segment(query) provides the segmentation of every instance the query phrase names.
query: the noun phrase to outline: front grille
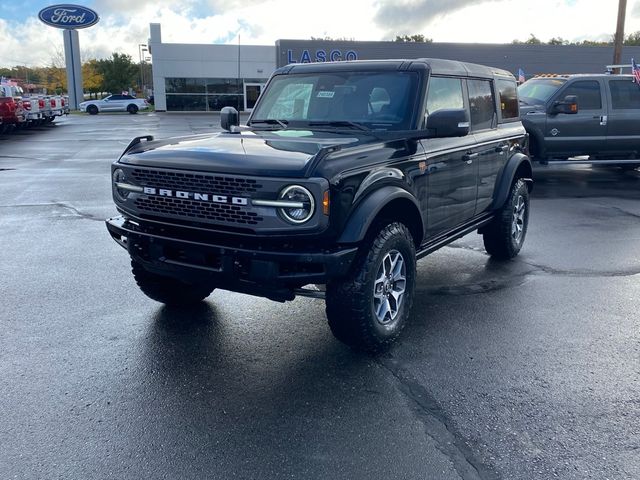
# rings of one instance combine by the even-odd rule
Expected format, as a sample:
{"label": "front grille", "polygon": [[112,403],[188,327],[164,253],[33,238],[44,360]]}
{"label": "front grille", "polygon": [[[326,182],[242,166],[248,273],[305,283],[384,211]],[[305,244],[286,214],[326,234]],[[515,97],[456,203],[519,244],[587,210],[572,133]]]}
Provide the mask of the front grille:
{"label": "front grille", "polygon": [[137,185],[187,191],[191,192],[208,193],[223,195],[247,196],[260,190],[264,187],[253,179],[241,178],[229,176],[217,175],[210,175],[195,173],[140,169],[133,169],[131,173]]}
{"label": "front grille", "polygon": [[258,213],[245,211],[246,207],[226,204],[217,204],[213,203],[167,197],[140,197],[135,200],[135,205],[140,211],[152,214],[180,216],[186,218],[191,218],[195,220],[205,220],[217,222],[233,223],[243,225],[256,225],[264,219],[256,214]]}

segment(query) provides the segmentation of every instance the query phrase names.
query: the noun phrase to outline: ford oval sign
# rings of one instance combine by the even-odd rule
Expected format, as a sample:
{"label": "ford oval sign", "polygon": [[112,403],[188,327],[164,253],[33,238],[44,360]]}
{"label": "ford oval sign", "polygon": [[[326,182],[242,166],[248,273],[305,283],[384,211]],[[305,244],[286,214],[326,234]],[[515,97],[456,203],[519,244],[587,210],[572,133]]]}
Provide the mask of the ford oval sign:
{"label": "ford oval sign", "polygon": [[63,29],[77,29],[89,27],[95,24],[99,21],[99,17],[97,13],[89,8],[77,5],[62,4],[50,6],[41,10],[38,15],[39,19],[44,23],[50,26]]}

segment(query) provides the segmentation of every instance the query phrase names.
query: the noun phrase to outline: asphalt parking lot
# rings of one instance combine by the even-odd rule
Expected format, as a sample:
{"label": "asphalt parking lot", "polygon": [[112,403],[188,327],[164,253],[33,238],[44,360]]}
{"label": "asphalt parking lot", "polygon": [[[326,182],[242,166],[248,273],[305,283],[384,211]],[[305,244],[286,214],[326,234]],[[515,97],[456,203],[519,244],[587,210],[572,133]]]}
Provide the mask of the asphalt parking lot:
{"label": "asphalt parking lot", "polygon": [[285,304],[217,290],[201,306],[188,310],[171,310],[146,298],[134,284],[126,253],[111,240],[102,221],[116,212],[111,202],[109,166],[133,136],[150,134],[160,137],[218,130],[217,115],[126,115],[68,116],[51,125],[0,137],[0,479],[56,479],[340,478],[351,479],[638,479],[640,468],[640,172],[588,167],[537,167],[528,239],[520,256],[510,263],[493,262],[483,251],[481,237],[471,234],[419,262],[419,287],[410,324],[391,351],[377,358],[355,353],[332,338],[321,301],[302,298]]}

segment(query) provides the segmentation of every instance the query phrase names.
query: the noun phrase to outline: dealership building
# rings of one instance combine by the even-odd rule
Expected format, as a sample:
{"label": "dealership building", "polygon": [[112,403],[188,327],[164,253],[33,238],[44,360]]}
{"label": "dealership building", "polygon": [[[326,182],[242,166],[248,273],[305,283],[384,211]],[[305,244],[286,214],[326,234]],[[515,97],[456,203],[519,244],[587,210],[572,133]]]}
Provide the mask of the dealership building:
{"label": "dealership building", "polygon": [[[500,68],[516,73],[521,67],[528,78],[538,74],[553,73],[604,73],[613,56],[613,47],[507,44],[425,43],[306,40],[278,40],[274,46],[253,45],[191,44],[162,43],[160,24],[154,23],[150,25],[149,49],[152,56],[153,85],[156,111],[218,111],[225,106],[232,106],[242,111],[251,111],[265,83],[276,68],[292,63],[434,57],[482,64]],[[640,46],[623,48],[623,63],[628,64],[631,58],[640,59]]]}

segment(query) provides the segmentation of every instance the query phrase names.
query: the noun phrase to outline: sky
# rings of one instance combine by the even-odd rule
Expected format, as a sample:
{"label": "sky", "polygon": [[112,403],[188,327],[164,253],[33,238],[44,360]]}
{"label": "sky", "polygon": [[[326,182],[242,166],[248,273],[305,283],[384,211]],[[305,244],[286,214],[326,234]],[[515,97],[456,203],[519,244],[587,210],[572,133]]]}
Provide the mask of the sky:
{"label": "sky", "polygon": [[[83,60],[110,56],[112,52],[128,53],[137,62],[139,58],[139,44],[147,44],[150,22],[161,23],[163,42],[182,43],[237,43],[239,37],[242,44],[273,45],[277,39],[309,39],[313,37],[327,37],[360,40],[393,40],[397,34],[422,34],[436,42],[509,43],[516,39],[524,41],[532,34],[544,41],[558,36],[571,41],[608,39],[615,33],[618,0],[291,0],[183,0],[179,2],[167,0],[69,0],[93,9],[100,15],[100,22],[94,26],[80,30],[80,43]],[[63,46],[62,31],[45,25],[38,20],[37,13],[44,7],[68,2],[18,0],[0,3],[0,67],[23,65],[31,67],[57,64],[62,57]],[[640,0],[628,0],[625,33],[640,31]]]}

